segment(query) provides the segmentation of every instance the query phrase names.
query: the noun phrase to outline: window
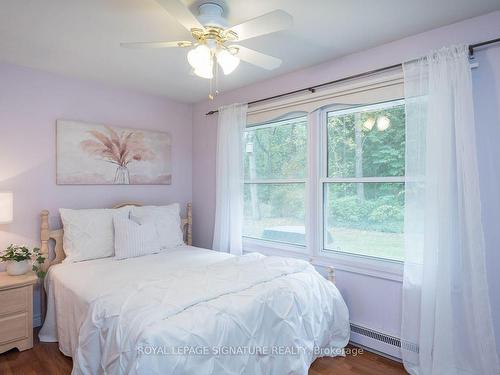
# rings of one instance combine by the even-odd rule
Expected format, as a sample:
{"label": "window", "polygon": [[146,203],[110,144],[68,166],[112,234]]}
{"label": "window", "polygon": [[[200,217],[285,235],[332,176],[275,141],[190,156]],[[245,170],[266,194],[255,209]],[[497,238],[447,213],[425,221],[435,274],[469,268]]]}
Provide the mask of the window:
{"label": "window", "polygon": [[403,74],[395,70],[334,85],[314,92],[252,106],[247,118],[249,124],[244,133],[244,210],[243,245],[245,251],[257,251],[269,255],[289,255],[307,260],[319,265],[330,265],[400,280],[404,254],[405,154],[405,106]]}
{"label": "window", "polygon": [[320,186],[323,198],[323,250],[355,254],[399,261],[403,260],[404,189],[405,121],[404,100],[398,100],[384,103],[336,111],[325,111],[325,126],[324,130],[325,150],[322,157],[324,166]]}
{"label": "window", "polygon": [[305,221],[307,165],[307,116],[301,116],[250,127],[244,132],[244,217],[243,236],[251,238],[302,246],[306,245],[306,236]]}

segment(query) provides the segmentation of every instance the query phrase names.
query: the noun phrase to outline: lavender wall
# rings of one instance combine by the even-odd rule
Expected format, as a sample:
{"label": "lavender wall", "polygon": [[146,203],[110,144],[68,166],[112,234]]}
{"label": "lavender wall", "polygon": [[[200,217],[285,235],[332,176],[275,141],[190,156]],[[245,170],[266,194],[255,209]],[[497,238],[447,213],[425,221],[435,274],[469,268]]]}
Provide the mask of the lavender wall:
{"label": "lavender wall", "polygon": [[[205,101],[195,105],[193,115],[193,189],[194,217],[194,241],[197,246],[211,247],[215,202],[215,161],[217,116],[204,116],[206,112],[223,104],[249,101],[382,67],[398,63],[421,56],[431,49],[456,43],[472,43],[500,37],[500,11],[485,15],[409,37],[312,67],[281,76],[218,96],[214,102]],[[498,196],[500,176],[500,157],[494,155],[499,138],[491,138],[490,130],[494,128],[499,132],[500,84],[500,47],[493,47],[487,51],[478,53],[479,68],[473,72],[478,128],[478,142],[481,148],[480,158],[484,207],[483,212],[488,251],[489,277],[497,336],[500,344],[500,277],[500,256],[498,250],[500,231],[495,227],[499,221],[500,203]],[[338,284],[350,308],[351,320],[356,323],[394,335],[399,337],[401,308],[401,283],[350,272],[340,271],[338,275]]]}
{"label": "lavender wall", "polygon": [[[141,94],[6,64],[0,64],[0,190],[10,190],[14,192],[14,223],[0,226],[0,248],[11,242],[39,246],[39,212],[46,207],[54,215],[60,207],[76,208],[109,207],[118,201],[135,200],[147,203],[189,202],[192,196],[192,110],[191,105],[177,103],[164,98]],[[56,169],[55,146],[55,124],[57,119],[78,120],[126,127],[168,131],[172,137],[172,184],[160,186],[57,186],[55,180]]]}

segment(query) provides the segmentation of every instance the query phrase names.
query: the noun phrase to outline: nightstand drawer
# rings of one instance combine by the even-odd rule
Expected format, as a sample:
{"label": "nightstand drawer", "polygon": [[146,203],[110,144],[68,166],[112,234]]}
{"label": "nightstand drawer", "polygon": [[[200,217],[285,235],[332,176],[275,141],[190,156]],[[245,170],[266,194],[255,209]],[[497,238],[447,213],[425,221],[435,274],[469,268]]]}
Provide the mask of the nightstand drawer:
{"label": "nightstand drawer", "polygon": [[28,327],[30,326],[28,323],[28,314],[26,313],[17,314],[3,317],[0,318],[0,344],[6,343],[17,340],[22,339],[29,337]]}
{"label": "nightstand drawer", "polygon": [[5,314],[11,314],[17,312],[23,312],[27,311],[28,305],[28,299],[29,291],[32,286],[26,286],[21,288],[9,289],[0,291],[0,317]]}

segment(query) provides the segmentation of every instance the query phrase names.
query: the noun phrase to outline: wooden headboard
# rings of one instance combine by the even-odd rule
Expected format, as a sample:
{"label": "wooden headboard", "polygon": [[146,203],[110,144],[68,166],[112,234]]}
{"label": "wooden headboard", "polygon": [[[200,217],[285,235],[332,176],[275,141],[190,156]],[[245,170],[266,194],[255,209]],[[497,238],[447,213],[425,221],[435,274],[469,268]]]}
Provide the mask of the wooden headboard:
{"label": "wooden headboard", "polygon": [[[51,230],[49,224],[49,211],[44,209],[41,213],[41,225],[40,229],[41,243],[40,252],[46,259],[42,266],[42,271],[47,271],[50,266],[60,263],[64,260],[65,256],[63,245],[63,229]],[[181,219],[181,225],[184,235],[184,240],[187,245],[192,245],[192,203],[187,203],[186,217]],[[55,256],[51,261],[49,257],[49,241],[53,239],[55,243],[54,250]],[[113,208],[120,208],[126,206],[141,206],[141,204],[136,202],[125,202],[113,206]]]}

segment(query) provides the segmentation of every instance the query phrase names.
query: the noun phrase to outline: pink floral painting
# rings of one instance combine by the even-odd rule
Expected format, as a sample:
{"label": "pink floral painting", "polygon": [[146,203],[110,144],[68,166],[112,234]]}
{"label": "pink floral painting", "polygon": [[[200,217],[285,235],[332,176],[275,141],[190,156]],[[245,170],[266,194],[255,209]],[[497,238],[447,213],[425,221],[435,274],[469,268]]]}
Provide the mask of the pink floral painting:
{"label": "pink floral painting", "polygon": [[59,120],[57,124],[57,184],[118,184],[122,185],[133,184],[171,184],[171,141],[169,133],[132,129],[128,129],[104,125],[88,124],[82,122]]}

